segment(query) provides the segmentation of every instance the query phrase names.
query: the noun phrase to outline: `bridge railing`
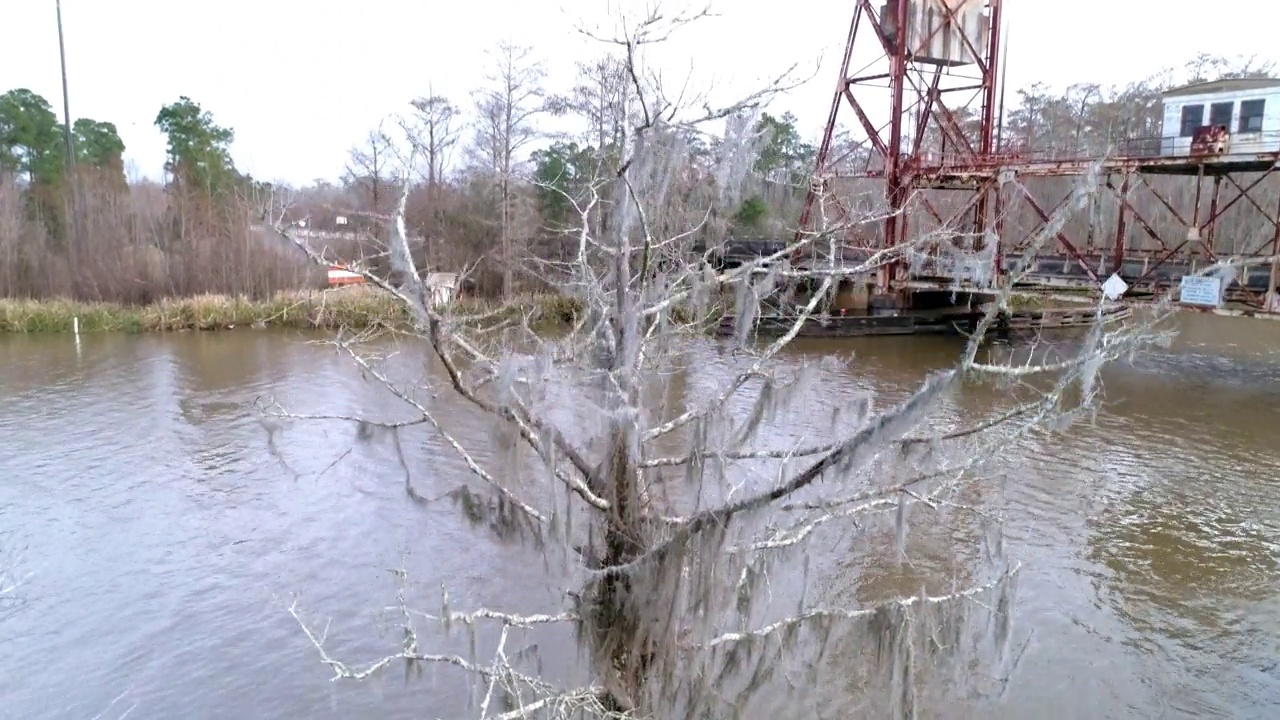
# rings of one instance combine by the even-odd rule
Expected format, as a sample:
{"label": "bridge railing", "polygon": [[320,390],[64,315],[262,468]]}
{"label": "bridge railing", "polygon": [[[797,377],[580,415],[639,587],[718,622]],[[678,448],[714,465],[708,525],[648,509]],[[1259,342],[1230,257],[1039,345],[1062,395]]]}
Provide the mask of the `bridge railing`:
{"label": "bridge railing", "polygon": [[1169,135],[1139,136],[1118,139],[1105,146],[1093,143],[1062,142],[1036,146],[1017,144],[1007,146],[988,156],[975,156],[967,152],[927,152],[914,159],[908,159],[909,167],[919,170],[944,170],[1032,163],[1088,163],[1104,158],[1129,159],[1149,159],[1166,158],[1177,159],[1219,155],[1223,156],[1280,153],[1280,131],[1248,133],[1230,133],[1221,128],[1203,128],[1194,136]]}
{"label": "bridge railing", "polygon": [[[1137,160],[1172,159],[1189,159],[1210,156],[1268,155],[1280,153],[1280,130],[1250,133],[1229,133],[1225,127],[1200,128],[1192,137],[1168,134],[1115,138],[1105,145],[1091,140],[1079,142],[1069,139],[1033,144],[1022,142],[1009,143],[989,155],[981,156],[964,150],[926,151],[917,156],[904,155],[902,160],[908,173],[938,173],[986,170],[1010,165],[1055,163],[1084,165],[1104,158]],[[836,176],[880,178],[887,174],[884,159],[872,152],[844,158],[838,168],[830,168]]]}

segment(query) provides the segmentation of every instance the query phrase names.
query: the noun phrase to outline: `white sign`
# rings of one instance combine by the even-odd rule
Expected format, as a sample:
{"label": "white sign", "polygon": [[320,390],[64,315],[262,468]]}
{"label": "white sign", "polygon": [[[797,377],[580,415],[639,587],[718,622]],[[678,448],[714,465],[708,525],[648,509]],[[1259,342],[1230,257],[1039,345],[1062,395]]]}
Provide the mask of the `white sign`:
{"label": "white sign", "polygon": [[1117,274],[1113,274],[1102,284],[1101,288],[1106,299],[1113,301],[1122,296],[1129,288],[1128,284]]}
{"label": "white sign", "polygon": [[1202,276],[1183,276],[1181,280],[1179,302],[1183,304],[1210,307],[1220,307],[1222,296],[1222,279],[1218,277]]}
{"label": "white sign", "polygon": [[348,221],[346,217],[340,215],[335,217],[335,225],[346,225]]}

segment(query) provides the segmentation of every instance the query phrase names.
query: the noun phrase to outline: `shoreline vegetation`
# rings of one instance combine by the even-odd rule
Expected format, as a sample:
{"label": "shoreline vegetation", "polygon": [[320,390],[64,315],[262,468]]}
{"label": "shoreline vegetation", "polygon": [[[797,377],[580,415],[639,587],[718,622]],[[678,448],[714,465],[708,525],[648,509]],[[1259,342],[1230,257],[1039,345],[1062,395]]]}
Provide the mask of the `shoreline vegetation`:
{"label": "shoreline vegetation", "polygon": [[[77,301],[63,298],[41,299],[0,298],[0,334],[42,333],[70,333],[78,327],[80,333],[118,332],[135,333],[232,330],[245,328],[310,330],[365,329],[380,325],[393,328],[406,327],[410,317],[401,302],[375,288],[351,287],[338,289],[280,292],[268,299],[212,294],[162,299],[152,303],[140,304]],[[461,315],[486,315],[497,319],[533,311],[536,329],[551,329],[574,322],[579,304],[571,297],[553,294],[532,294],[516,297],[506,303],[480,299],[460,299],[454,309]]]}
{"label": "shoreline vegetation", "polygon": [[[125,171],[125,146],[113,122],[82,117],[65,126],[48,100],[27,87],[0,91],[0,333],[125,331],[130,332],[238,329],[242,326],[327,330],[404,323],[404,311],[386,298],[323,293],[324,271],[305,260],[271,225],[303,225],[336,260],[369,262],[385,278],[384,223],[403,194],[405,224],[415,265],[445,272],[468,270],[478,296],[514,298],[511,302],[463,300],[457,313],[514,321],[518,308],[537,310],[537,330],[553,330],[576,318],[575,302],[556,293],[558,286],[515,267],[513,258],[527,258],[534,268],[576,257],[582,206],[597,195],[625,145],[627,118],[607,90],[630,84],[625,65],[608,53],[578,64],[568,96],[539,84],[539,62],[530,47],[505,46],[498,64],[527,81],[518,104],[496,84],[476,89],[474,108],[434,94],[409,100],[412,121],[393,134],[372,129],[351,147],[343,178],[293,187],[259,180],[235,167],[232,155],[235,128],[219,124],[212,111],[185,95],[160,107],[152,125],[166,137],[167,169],[160,179],[131,178]],[[751,111],[733,115],[734,138],[753,138],[748,145],[698,133],[673,135],[683,154],[672,156],[662,212],[650,219],[652,233],[703,246],[730,238],[790,238],[806,204],[819,148],[793,115]],[[1008,146],[1100,158],[1118,143],[1160,134],[1160,94],[1177,85],[1228,78],[1276,76],[1278,68],[1251,58],[1198,55],[1186,65],[1119,88],[1081,82],[1059,91],[1039,83],[1019,90],[999,139]],[[1091,237],[1097,223],[1119,212],[1118,198],[1101,196],[1090,212],[1064,220],[1061,233]],[[1069,177],[1029,179],[1025,192],[1043,206],[1055,205],[1075,184]],[[1226,223],[1215,239],[1220,253],[1241,253],[1253,246],[1253,224]],[[578,133],[548,135],[542,127],[545,93],[578,122]],[[393,158],[412,147],[429,166],[426,181],[405,187]],[[1150,233],[1183,231],[1153,197],[1125,201],[1155,222]],[[1044,223],[1028,206],[1002,217],[1010,236],[1026,237]],[[870,158],[861,142],[842,132],[830,152],[857,166]],[[842,198],[884,198],[882,182],[869,178],[840,184]],[[515,137],[553,139],[515,170],[510,165]],[[470,119],[504,115],[523,118],[500,139]],[[1010,310],[1032,312],[1058,300],[1013,297]],[[602,200],[587,229],[598,234],[608,226],[610,201]],[[1192,204],[1194,187],[1158,185],[1174,202]],[[447,162],[445,148],[477,153],[465,166]],[[713,324],[734,304],[727,296],[699,324]],[[74,163],[66,163],[66,130],[73,136]],[[504,168],[508,182],[494,183],[493,168]],[[688,319],[687,308],[671,308],[678,321]]]}
{"label": "shoreline vegetation", "polygon": [[[400,301],[375,287],[350,286],[339,288],[281,291],[264,300],[216,293],[164,298],[153,302],[136,304],[72,300],[67,298],[23,299],[0,297],[0,334],[91,333],[115,332],[132,334],[199,331],[206,332],[245,329],[280,329],[313,331],[362,330],[374,328],[409,329],[410,316]],[[578,299],[550,292],[521,294],[508,301],[484,298],[461,298],[449,309],[453,315],[487,325],[529,316],[532,330],[551,333],[572,326],[581,310]],[[1014,297],[1009,308],[1016,313],[1075,306],[1060,297],[1055,299]],[[728,308],[709,308],[701,323],[711,329]],[[674,307],[674,319],[681,323],[691,319],[685,307]]]}

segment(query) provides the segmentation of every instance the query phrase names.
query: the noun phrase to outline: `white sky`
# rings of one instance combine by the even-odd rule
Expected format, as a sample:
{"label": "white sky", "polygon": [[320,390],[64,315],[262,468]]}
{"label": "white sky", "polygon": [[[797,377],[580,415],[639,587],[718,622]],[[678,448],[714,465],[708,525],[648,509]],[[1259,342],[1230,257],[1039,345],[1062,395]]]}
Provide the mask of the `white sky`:
{"label": "white sky", "polygon": [[[116,122],[127,147],[126,156],[140,174],[158,178],[164,161],[164,138],[152,124],[160,107],[182,95],[190,96],[237,134],[231,150],[239,168],[257,177],[305,184],[316,178],[337,179],[349,148],[388,114],[407,110],[406,101],[433,88],[464,108],[484,73],[484,50],[502,38],[533,45],[546,60],[552,89],[568,89],[574,60],[589,57],[591,46],[572,30],[586,9],[599,15],[611,4],[634,10],[646,0],[458,0],[62,0],[72,115]],[[1223,14],[1208,18],[1188,4],[1154,0],[1007,0],[1005,14],[1009,39],[1008,92],[1037,80],[1061,87],[1076,82],[1123,83],[1184,62],[1199,51],[1277,58],[1272,1],[1244,0],[1223,4]],[[683,31],[684,41],[663,51],[662,66],[684,73],[695,66],[694,87],[749,88],[798,61],[815,78],[770,108],[795,112],[806,136],[817,136],[825,120],[854,3],[850,0],[715,0],[716,16]],[[61,118],[62,106],[54,0],[0,0],[5,42],[0,44],[0,91],[26,86],[47,98]],[[688,0],[665,0],[674,11]]]}

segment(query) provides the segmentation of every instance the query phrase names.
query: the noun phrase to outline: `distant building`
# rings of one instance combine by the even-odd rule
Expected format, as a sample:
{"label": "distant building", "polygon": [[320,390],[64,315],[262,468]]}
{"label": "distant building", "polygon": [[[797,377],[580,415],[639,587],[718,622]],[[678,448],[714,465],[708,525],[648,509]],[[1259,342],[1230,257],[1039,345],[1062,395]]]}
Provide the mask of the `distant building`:
{"label": "distant building", "polygon": [[459,294],[459,275],[455,273],[444,273],[436,272],[427,274],[425,284],[430,295],[430,300],[433,306],[442,306],[456,300]]}
{"label": "distant building", "polygon": [[1163,125],[1160,154],[1176,157],[1205,154],[1240,156],[1280,152],[1280,78],[1239,78],[1197,83],[1168,90],[1162,93]]}

